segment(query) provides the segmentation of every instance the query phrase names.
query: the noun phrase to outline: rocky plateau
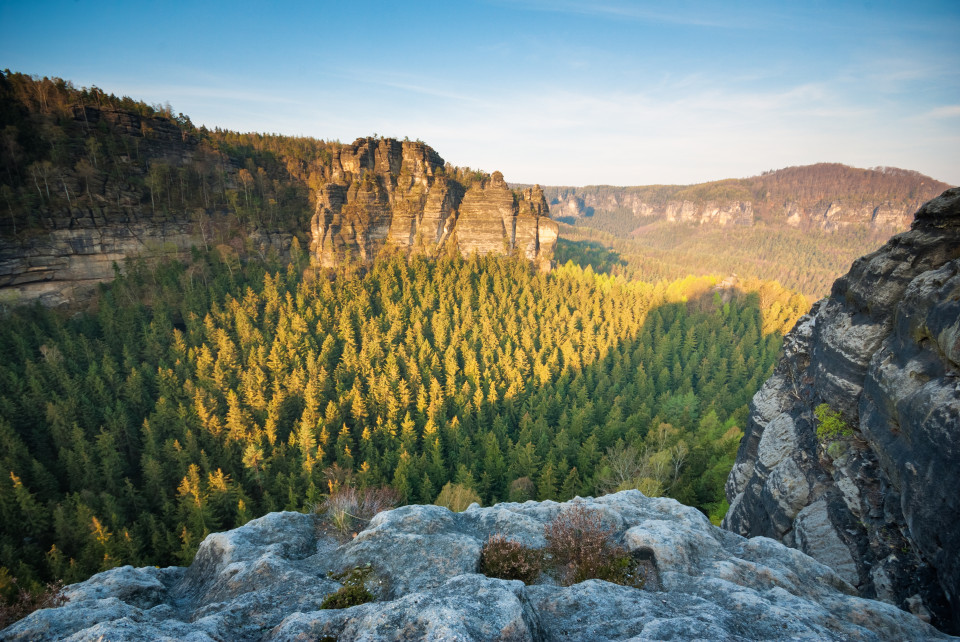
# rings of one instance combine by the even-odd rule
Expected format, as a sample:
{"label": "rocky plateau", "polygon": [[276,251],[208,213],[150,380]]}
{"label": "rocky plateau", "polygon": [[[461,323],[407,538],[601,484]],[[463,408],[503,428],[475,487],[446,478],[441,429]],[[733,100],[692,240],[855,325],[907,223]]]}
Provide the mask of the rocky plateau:
{"label": "rocky plateau", "polygon": [[[766,536],[797,548],[830,567],[863,596],[880,599],[910,611],[948,632],[960,632],[960,497],[955,482],[960,476],[960,188],[953,188],[920,207],[909,230],[894,237],[877,251],[857,260],[847,274],[836,281],[829,297],[817,303],[786,337],[783,352],[774,374],[752,400],[746,431],[725,489],[730,505],[723,527],[745,536]],[[841,414],[850,434],[833,438],[818,437],[814,409],[822,404]]]}
{"label": "rocky plateau", "polygon": [[[949,638],[915,616],[886,603],[862,598],[836,571],[801,552],[764,537],[746,538],[713,526],[699,511],[666,498],[649,498],[634,490],[598,498],[574,499],[564,505],[552,502],[474,506],[459,514],[438,506],[408,506],[378,514],[356,537],[342,544],[319,528],[317,515],[288,512],[269,514],[232,531],[207,536],[189,568],[118,567],[67,588],[65,606],[37,611],[0,633],[4,640],[422,640],[749,640],[792,639],[827,640],[929,640]],[[490,534],[500,533],[531,547],[544,547],[544,525],[575,505],[598,512],[629,552],[650,562],[643,590],[594,579],[564,587],[545,577],[532,585],[478,574],[479,551]],[[369,564],[373,571],[366,584],[377,600],[343,609],[319,609],[325,596],[341,587],[327,572]]]}

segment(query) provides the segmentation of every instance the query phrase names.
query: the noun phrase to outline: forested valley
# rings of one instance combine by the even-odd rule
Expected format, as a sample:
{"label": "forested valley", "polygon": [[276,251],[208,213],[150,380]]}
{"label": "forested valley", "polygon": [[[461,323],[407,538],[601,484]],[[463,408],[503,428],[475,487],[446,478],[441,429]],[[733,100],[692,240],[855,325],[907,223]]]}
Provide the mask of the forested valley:
{"label": "forested valley", "polygon": [[5,477],[0,484],[0,566],[23,585],[59,577],[70,583],[115,565],[187,563],[206,533],[239,525],[270,510],[312,510],[336,487],[392,487],[403,502],[432,502],[448,482],[470,489],[484,502],[556,499],[633,487],[695,505],[717,521],[724,513],[723,485],[733,461],[750,397],[770,373],[784,333],[807,307],[802,297],[770,283],[721,284],[716,277],[652,283],[595,273],[571,263],[548,274],[536,273],[526,260],[506,257],[428,259],[385,257],[368,271],[304,272],[304,256],[295,251],[289,264],[237,260],[234,254],[196,250],[190,260],[129,264],[87,312],[72,315],[38,307],[17,309],[6,317],[0,339],[0,447]]}

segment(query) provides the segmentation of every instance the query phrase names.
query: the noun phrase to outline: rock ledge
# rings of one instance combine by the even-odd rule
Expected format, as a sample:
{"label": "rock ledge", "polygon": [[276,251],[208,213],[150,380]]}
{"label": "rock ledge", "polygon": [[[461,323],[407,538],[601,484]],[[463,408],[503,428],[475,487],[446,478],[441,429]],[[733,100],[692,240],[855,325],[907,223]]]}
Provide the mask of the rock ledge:
{"label": "rock ledge", "polygon": [[[748,539],[712,526],[700,512],[669,499],[648,498],[637,491],[627,491],[595,499],[499,505],[456,513],[434,506],[408,506],[377,515],[357,537],[342,546],[318,530],[315,516],[289,512],[269,514],[232,531],[209,535],[189,568],[119,567],[67,588],[70,600],[64,607],[39,611],[0,633],[4,640],[380,640],[566,640],[689,639],[931,640],[947,637],[912,615],[886,603],[860,598],[836,572],[800,552],[763,537]],[[480,547],[489,535],[499,532],[530,546],[544,546],[543,526],[573,503],[602,513],[629,551],[653,560],[657,575],[644,591],[593,579],[570,587],[555,586],[548,578],[533,586],[477,574]],[[374,567],[377,601],[341,610],[319,610],[323,597],[340,586],[326,576],[327,571],[368,562]]]}

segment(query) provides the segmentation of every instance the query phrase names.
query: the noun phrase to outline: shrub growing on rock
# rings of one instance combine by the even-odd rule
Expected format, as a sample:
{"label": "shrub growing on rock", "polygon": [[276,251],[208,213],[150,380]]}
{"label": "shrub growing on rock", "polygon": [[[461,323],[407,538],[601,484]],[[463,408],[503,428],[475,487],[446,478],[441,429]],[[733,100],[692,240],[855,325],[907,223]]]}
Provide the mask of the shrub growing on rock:
{"label": "shrub growing on rock", "polygon": [[489,577],[522,581],[527,584],[535,582],[541,574],[544,564],[544,556],[543,551],[527,547],[521,543],[509,539],[498,533],[488,538],[481,551],[479,567],[480,572]]}
{"label": "shrub growing on rock", "polygon": [[320,609],[343,609],[373,601],[375,597],[366,587],[365,583],[372,571],[370,563],[363,566],[358,566],[351,569],[347,569],[339,573],[332,573],[328,574],[331,579],[342,582],[341,588],[325,597],[321,605]]}
{"label": "shrub growing on rock", "polygon": [[851,436],[853,435],[853,429],[844,421],[841,412],[833,411],[828,404],[824,403],[819,405],[814,409],[814,413],[818,421],[816,432],[819,442],[823,443]]}
{"label": "shrub growing on rock", "polygon": [[567,586],[591,579],[600,579],[618,584],[639,587],[643,586],[643,578],[637,563],[626,549],[612,540],[616,529],[605,526],[600,512],[586,509],[581,506],[575,506],[562,512],[550,523],[544,527],[548,553],[557,572],[557,579],[560,584]]}

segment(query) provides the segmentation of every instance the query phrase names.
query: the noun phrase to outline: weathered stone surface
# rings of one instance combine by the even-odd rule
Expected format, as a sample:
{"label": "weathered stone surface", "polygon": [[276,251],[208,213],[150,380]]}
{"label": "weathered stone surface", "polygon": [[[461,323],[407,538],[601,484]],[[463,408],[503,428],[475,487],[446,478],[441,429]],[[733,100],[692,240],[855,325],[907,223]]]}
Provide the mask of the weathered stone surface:
{"label": "weathered stone surface", "polygon": [[[735,201],[727,203],[719,203],[712,201],[700,204],[687,201],[672,201],[667,203],[664,209],[664,217],[667,221],[725,226],[733,224],[740,225],[751,225],[754,221],[754,214],[752,204],[748,202]],[[640,210],[653,213],[658,210],[648,205]]]}
{"label": "weathered stone surface", "polygon": [[451,245],[463,255],[519,252],[544,269],[550,269],[558,228],[549,218],[549,209],[539,186],[518,191],[510,190],[499,171],[466,190],[457,182],[443,175],[443,160],[429,147],[421,143],[400,142],[390,139],[365,138],[338,149],[333,159],[332,181],[319,190],[316,211],[311,222],[311,250],[315,266],[330,267],[352,262],[369,263],[382,251],[397,251],[435,256],[444,248]]}
{"label": "weathered stone surface", "polygon": [[[314,516],[292,513],[273,513],[232,531],[208,536],[189,569],[118,568],[68,588],[69,601],[64,607],[39,611],[0,633],[0,638],[13,640],[317,640],[514,640],[518,641],[660,639],[763,640],[772,639],[845,640],[923,640],[947,638],[914,616],[885,603],[857,597],[850,585],[828,567],[795,550],[763,537],[750,539],[713,527],[700,512],[669,499],[647,498],[637,491],[627,491],[595,499],[473,507],[459,514],[434,506],[409,506],[377,515],[353,540],[341,545],[317,527]],[[635,555],[651,561],[653,570],[644,590],[593,580],[562,588],[546,575],[534,586],[477,574],[481,543],[497,532],[533,547],[544,547],[544,526],[572,504],[599,511],[617,539]],[[341,610],[319,610],[323,598],[339,586],[325,572],[370,563],[374,573],[368,584],[378,600]]]}
{"label": "weathered stone surface", "polygon": [[[723,526],[744,535],[765,535],[793,545],[830,566],[859,589],[860,595],[880,598],[932,620],[945,630],[960,631],[960,499],[952,480],[960,477],[960,226],[960,188],[954,188],[924,205],[917,213],[911,230],[894,237],[880,250],[855,261],[849,273],[835,282],[831,297],[817,304],[786,338],[784,352],[774,374],[754,397],[745,435],[726,487],[730,507]],[[812,409],[822,402],[841,412],[854,432],[853,437],[829,445],[818,442]],[[789,457],[798,469],[787,471],[777,467]]]}

